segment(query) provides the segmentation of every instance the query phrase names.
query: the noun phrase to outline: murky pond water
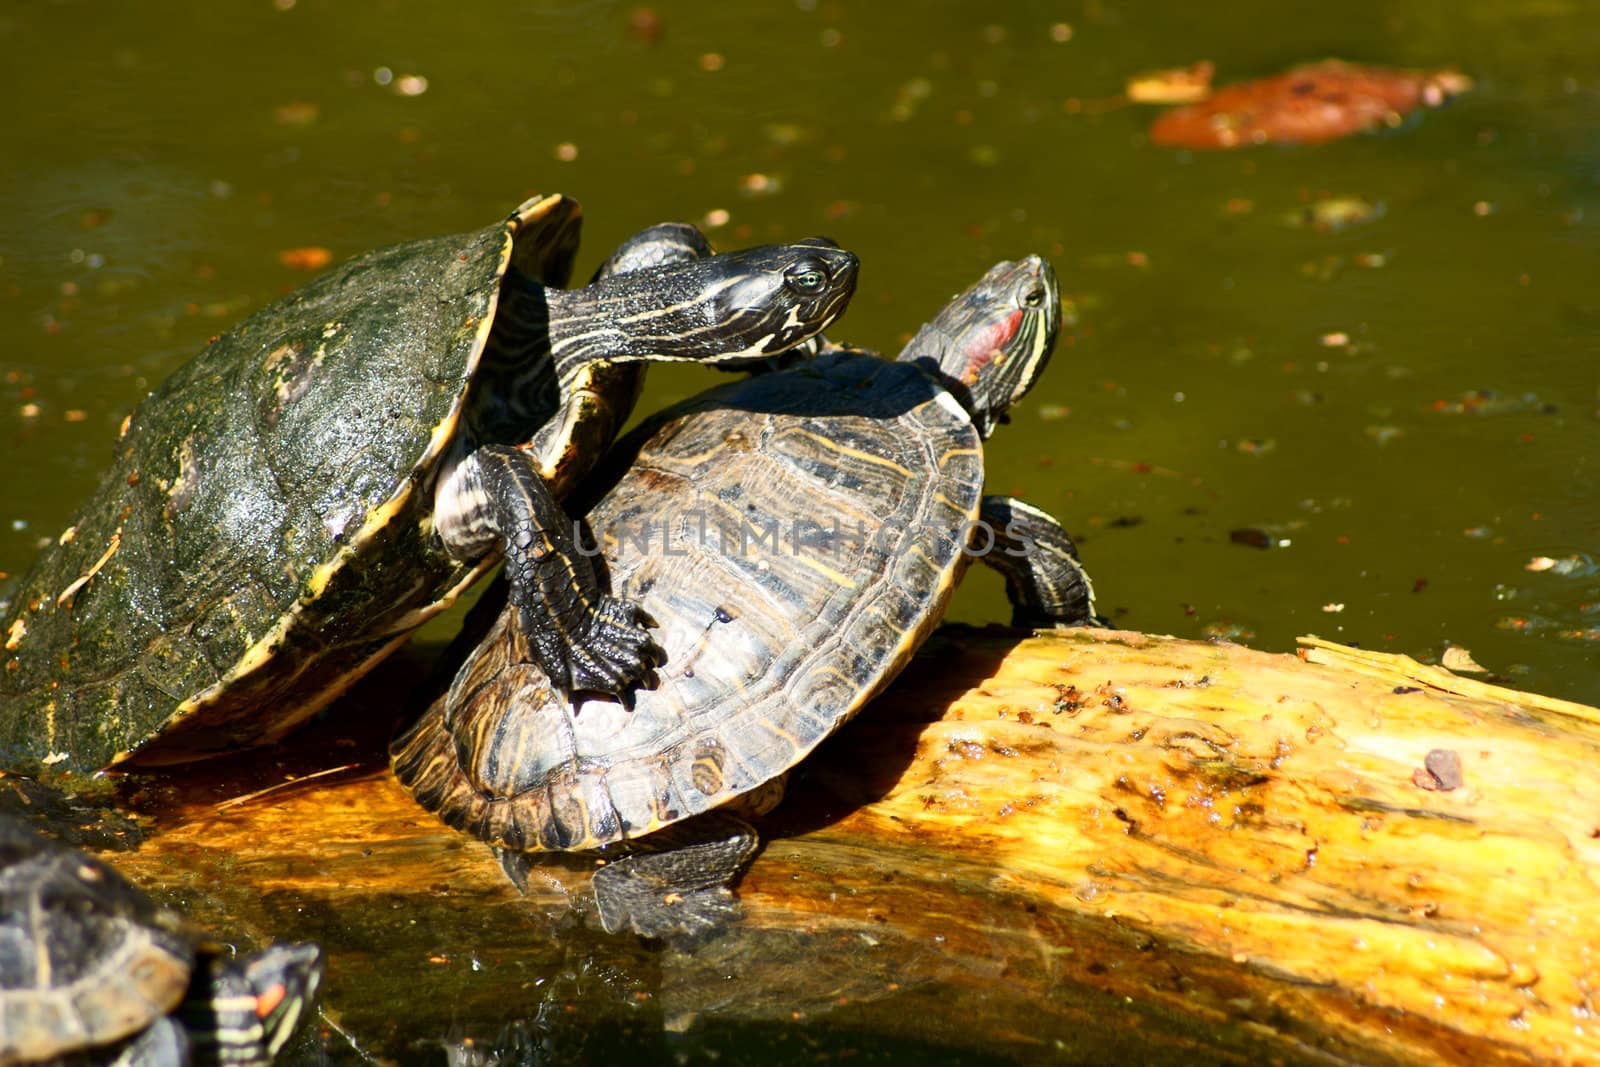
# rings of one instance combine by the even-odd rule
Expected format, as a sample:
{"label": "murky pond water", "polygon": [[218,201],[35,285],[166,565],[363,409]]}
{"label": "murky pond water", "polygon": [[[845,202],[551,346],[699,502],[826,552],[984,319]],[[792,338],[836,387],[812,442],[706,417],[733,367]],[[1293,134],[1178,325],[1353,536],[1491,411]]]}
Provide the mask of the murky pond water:
{"label": "murky pond water", "polygon": [[[990,447],[990,485],[1053,510],[1077,536],[1106,611],[1121,626],[1185,635],[1217,634],[1284,651],[1304,632],[1436,660],[1452,644],[1520,687],[1600,703],[1600,131],[1600,11],[1580,2],[1338,5],[1037,3],[891,5],[829,0],[768,5],[556,3],[454,5],[253,0],[249,5],[25,5],[0,13],[9,105],[0,187],[0,571],[19,572],[93,486],[121,419],[152,385],[226,326],[305,280],[290,251],[325,248],[335,260],[397,239],[483,226],[533,191],[566,191],[587,208],[585,271],[628,233],[665,218],[700,221],[723,247],[827,232],[863,258],[862,288],[836,335],[889,350],[992,261],[1036,250],[1052,259],[1077,312],[1047,377]],[[1478,80],[1475,91],[1397,131],[1319,146],[1195,154],[1152,147],[1142,135],[1152,113],[1116,100],[1128,74],[1210,58],[1227,81],[1326,56],[1407,66],[1458,66]],[[952,613],[969,622],[1005,617],[1000,584],[975,576]],[[703,370],[655,372],[645,410],[703,388]],[[1364,218],[1343,227],[1306,225],[1308,207],[1333,199],[1365,202]]]}

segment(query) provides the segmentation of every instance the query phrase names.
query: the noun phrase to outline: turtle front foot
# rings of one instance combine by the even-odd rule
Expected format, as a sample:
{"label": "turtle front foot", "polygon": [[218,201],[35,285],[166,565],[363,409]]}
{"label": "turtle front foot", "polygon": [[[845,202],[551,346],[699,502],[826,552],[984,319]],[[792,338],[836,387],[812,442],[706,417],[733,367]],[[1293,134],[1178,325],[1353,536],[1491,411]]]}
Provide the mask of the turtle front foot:
{"label": "turtle front foot", "polygon": [[614,695],[627,705],[632,688],[653,684],[655,668],[662,662],[664,654],[646,629],[655,622],[634,602],[602,594],[568,650],[567,693],[590,692]]}
{"label": "turtle front foot", "polygon": [[568,695],[578,692],[609,694],[629,703],[633,688],[653,680],[653,671],[664,655],[645,628],[655,624],[636,603],[603,594],[590,556],[578,549],[573,523],[542,478],[529,454],[509,445],[483,445],[466,456],[436,493],[435,522],[448,549],[465,561],[499,543],[505,558],[505,578],[531,658],[545,673],[553,686]]}

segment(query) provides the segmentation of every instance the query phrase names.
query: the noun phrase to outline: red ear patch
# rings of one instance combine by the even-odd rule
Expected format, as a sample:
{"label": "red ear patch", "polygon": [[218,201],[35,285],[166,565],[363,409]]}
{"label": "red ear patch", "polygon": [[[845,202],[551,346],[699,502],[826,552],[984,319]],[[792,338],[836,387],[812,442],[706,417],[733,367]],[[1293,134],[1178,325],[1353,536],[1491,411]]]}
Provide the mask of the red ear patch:
{"label": "red ear patch", "polygon": [[257,996],[255,1010],[258,1018],[265,1019],[281,1004],[287,993],[286,987],[281,983],[276,983]]}
{"label": "red ear patch", "polygon": [[964,350],[966,362],[959,379],[965,384],[973,384],[983,369],[1004,355],[1004,348],[1015,336],[1023,316],[1023,311],[1019,309],[1002,318],[998,319],[985,329],[978,332]]}

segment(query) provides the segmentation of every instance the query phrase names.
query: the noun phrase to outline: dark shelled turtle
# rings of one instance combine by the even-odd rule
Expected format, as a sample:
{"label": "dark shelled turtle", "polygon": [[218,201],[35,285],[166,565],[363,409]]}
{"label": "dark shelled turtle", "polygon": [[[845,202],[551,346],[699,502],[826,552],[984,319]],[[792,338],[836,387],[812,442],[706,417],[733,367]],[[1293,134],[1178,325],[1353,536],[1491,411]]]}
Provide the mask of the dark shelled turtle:
{"label": "dark shelled turtle", "polygon": [[[937,623],[970,559],[980,556],[1004,573],[1018,624],[1092,624],[1092,591],[1069,537],[1053,518],[1017,500],[983,496],[983,441],[999,418],[1037,381],[1053,347],[1060,311],[1054,276],[1044,260],[999,264],[922,329],[893,363],[857,350],[832,350],[807,363],[714,389],[649,420],[620,444],[604,467],[627,471],[589,514],[613,590],[638,600],[656,621],[665,658],[656,688],[637,692],[632,706],[594,698],[575,710],[531,659],[512,614],[502,610],[443,695],[391,749],[395,773],[417,800],[449,823],[502,848],[512,876],[527,851],[594,849],[638,838],[736,800],[772,802],[780,777],[891,680]],[[659,935],[695,929],[727,907],[727,883],[754,848],[754,836],[738,833],[682,849],[635,853],[601,867],[594,883],[605,927]],[[692,823],[665,836],[692,839]],[[476,621],[495,609],[486,597]]]}
{"label": "dark shelled turtle", "polygon": [[322,956],[317,946],[280,944],[237,960],[196,936],[175,913],[162,909],[102,861],[37,833],[16,817],[0,815],[0,1063],[110,1063],[155,1067],[224,1062],[234,1067],[269,1064],[311,1008],[322,974]]}
{"label": "dark shelled turtle", "polygon": [[529,648],[563,689],[623,693],[647,674],[656,652],[633,603],[601,594],[555,499],[571,482],[571,441],[584,419],[547,431],[536,453],[518,448],[555,415],[563,389],[604,377],[616,363],[646,359],[758,360],[811,338],[843,309],[854,287],[856,259],[821,239],[618,273],[585,289],[561,290],[576,250],[579,212],[574,201],[553,196],[528,201],[503,222],[475,233],[416,241],[358,257],[244,321],[167,379],[129,419],[99,491],[14,590],[0,633],[0,767],[89,770],[126,761],[173,762],[275,739],[339,693],[504,554]]}

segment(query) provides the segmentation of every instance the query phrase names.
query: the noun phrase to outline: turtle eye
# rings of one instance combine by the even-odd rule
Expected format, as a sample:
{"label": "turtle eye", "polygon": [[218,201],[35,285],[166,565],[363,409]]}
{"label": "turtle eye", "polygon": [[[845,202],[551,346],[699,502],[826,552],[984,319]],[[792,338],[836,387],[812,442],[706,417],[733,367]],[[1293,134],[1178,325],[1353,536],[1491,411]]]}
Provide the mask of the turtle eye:
{"label": "turtle eye", "polygon": [[809,296],[821,293],[826,288],[828,277],[827,272],[815,260],[806,260],[798,264],[787,273],[787,282],[790,287],[801,294]]}
{"label": "turtle eye", "polygon": [[1036,308],[1043,304],[1045,299],[1045,292],[1042,286],[1036,284],[1031,286],[1023,293],[1022,302],[1025,307]]}

